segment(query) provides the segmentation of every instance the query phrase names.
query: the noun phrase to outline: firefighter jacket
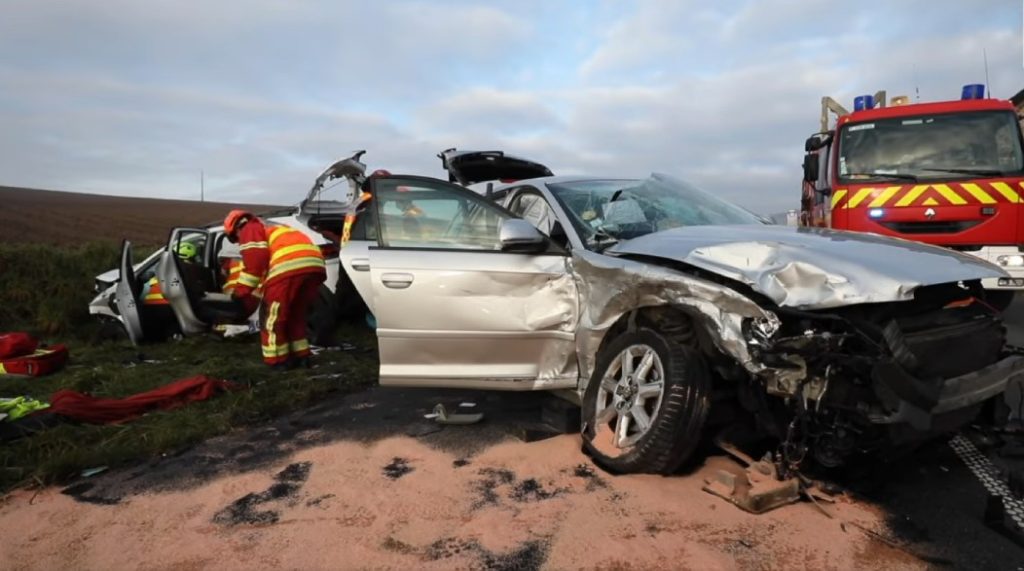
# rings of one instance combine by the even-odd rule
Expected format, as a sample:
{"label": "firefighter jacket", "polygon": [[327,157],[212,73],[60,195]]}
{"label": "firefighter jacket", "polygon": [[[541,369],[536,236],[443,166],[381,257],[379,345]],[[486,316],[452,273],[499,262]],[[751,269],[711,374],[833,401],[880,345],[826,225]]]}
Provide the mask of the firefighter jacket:
{"label": "firefighter jacket", "polygon": [[248,297],[258,288],[264,288],[280,280],[304,274],[319,274],[326,277],[326,265],[322,252],[304,233],[291,227],[274,225],[266,225],[257,217],[247,222],[238,232],[238,242],[244,266],[238,277],[234,297]]}

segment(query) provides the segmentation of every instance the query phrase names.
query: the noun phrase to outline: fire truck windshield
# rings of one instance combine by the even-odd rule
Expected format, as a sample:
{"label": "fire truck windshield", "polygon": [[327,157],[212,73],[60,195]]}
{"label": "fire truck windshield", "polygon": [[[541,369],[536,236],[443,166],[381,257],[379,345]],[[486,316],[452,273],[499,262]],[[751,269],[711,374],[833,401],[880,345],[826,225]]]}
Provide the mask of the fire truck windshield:
{"label": "fire truck windshield", "polygon": [[1024,170],[1024,157],[1016,114],[1006,111],[976,111],[956,113],[902,117],[848,124],[842,127],[839,138],[838,177],[844,183],[891,178],[904,179],[963,178],[1017,174]]}

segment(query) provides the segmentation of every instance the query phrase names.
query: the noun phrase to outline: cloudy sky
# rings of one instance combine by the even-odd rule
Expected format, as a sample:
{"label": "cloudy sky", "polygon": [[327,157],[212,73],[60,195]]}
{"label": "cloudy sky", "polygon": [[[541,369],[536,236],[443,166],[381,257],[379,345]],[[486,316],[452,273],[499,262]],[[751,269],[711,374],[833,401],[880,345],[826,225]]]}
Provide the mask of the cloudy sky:
{"label": "cloudy sky", "polygon": [[987,54],[992,94],[1006,99],[1024,87],[1021,2],[1014,0],[892,0],[888,2],[628,0],[523,0],[484,3],[455,0],[145,0],[0,0],[0,184],[110,194],[182,198],[198,197],[200,169],[205,170],[207,199],[285,204],[297,202],[320,168],[349,151],[366,148],[370,168],[442,176],[437,153],[448,147],[501,149],[546,163],[557,173],[644,175],[654,170],[676,174],[760,212],[778,212],[797,205],[803,140],[816,129],[822,94],[849,103],[859,93],[919,94],[922,101],[958,97],[962,84],[985,81],[983,49]]}

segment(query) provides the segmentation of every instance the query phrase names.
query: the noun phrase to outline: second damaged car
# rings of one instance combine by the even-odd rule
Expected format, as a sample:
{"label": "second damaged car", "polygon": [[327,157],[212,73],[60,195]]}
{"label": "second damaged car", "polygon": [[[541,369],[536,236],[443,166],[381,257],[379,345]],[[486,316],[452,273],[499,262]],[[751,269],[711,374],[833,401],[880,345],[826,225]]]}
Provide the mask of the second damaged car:
{"label": "second damaged car", "polygon": [[979,280],[1003,276],[1003,271],[976,258],[932,246],[871,235],[766,225],[748,212],[669,176],[653,175],[646,179],[547,177],[493,185],[484,195],[446,181],[414,176],[370,177],[371,201],[365,203],[341,255],[342,267],[377,319],[382,385],[573,391],[582,405],[584,447],[604,468],[617,472],[673,472],[691,455],[703,436],[741,418],[779,441],[781,461],[791,468],[811,459],[824,466],[839,466],[853,456],[919,442],[962,426],[1024,370],[1024,358],[1007,348],[1001,317],[986,304]]}

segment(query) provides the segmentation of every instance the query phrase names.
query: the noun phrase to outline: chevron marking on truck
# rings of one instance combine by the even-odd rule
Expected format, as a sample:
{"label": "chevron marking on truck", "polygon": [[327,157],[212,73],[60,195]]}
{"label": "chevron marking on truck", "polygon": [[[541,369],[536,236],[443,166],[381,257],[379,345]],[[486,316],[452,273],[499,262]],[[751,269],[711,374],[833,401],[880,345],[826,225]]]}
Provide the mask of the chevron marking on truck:
{"label": "chevron marking on truck", "polygon": [[[856,190],[838,189],[834,192],[831,201],[831,209],[851,209],[865,206],[869,208],[893,207],[897,208],[929,206],[960,206],[976,204],[985,205],[1008,203],[1018,204],[1024,202],[1020,192],[1006,182],[992,183],[945,183],[876,187],[864,187]],[[1015,185],[1024,191],[1024,182],[1020,182]]]}

